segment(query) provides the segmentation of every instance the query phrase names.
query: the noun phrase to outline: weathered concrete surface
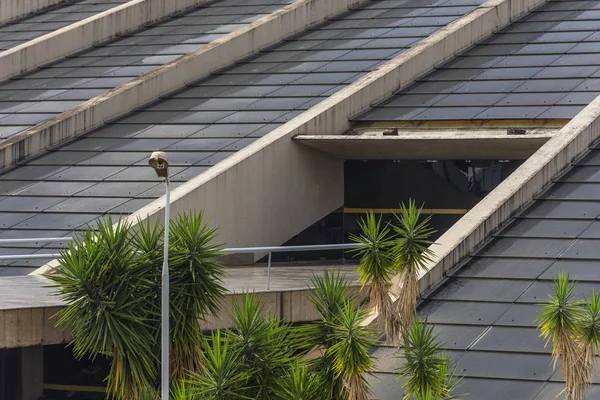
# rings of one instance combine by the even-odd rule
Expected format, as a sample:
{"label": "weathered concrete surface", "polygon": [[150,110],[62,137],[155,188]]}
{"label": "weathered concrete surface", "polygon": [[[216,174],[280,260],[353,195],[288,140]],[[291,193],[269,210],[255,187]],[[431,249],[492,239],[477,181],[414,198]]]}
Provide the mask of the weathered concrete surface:
{"label": "weathered concrete surface", "polygon": [[28,15],[59,4],[68,2],[66,0],[0,0],[0,24],[24,17]]}
{"label": "weathered concrete surface", "polygon": [[[54,289],[47,287],[51,282],[42,276],[31,276],[0,278],[0,348],[9,348],[64,343],[71,339],[70,332],[55,327],[56,319],[52,318],[65,304],[52,293]],[[275,314],[289,321],[302,322],[319,319],[319,315],[307,298],[313,290],[309,288],[311,277],[331,268],[327,265],[310,265],[292,266],[273,266],[271,273],[272,282],[270,291],[266,291],[266,267],[244,267],[228,268],[229,273],[223,283],[231,294],[226,297],[219,318],[211,318],[200,325],[204,329],[212,329],[230,327],[232,322],[226,313],[231,307],[231,300],[244,291],[254,291],[260,301],[264,302],[266,312]],[[355,264],[335,266],[335,270],[345,273],[355,291],[359,289],[354,272]],[[363,290],[358,299],[363,299],[368,290]]]}
{"label": "weathered concrete surface", "polygon": [[[182,11],[207,2],[210,0],[133,0],[120,5],[27,42],[9,49],[0,53],[0,82],[10,77],[31,71],[43,65],[106,41],[124,33],[138,29],[144,25],[164,18],[174,13]],[[23,0],[18,0],[22,3],[27,3]]]}
{"label": "weathered concrete surface", "polygon": [[[203,209],[214,225],[220,227],[221,238],[228,247],[280,244],[343,204],[343,161],[297,144],[291,139],[298,134],[342,134],[350,128],[349,118],[408,84],[434,67],[497,30],[533,7],[541,4],[544,0],[493,0],[447,26],[399,56],[310,109],[176,189],[171,196],[172,216],[193,209]],[[135,223],[139,218],[164,219],[164,197],[130,215],[130,222]]]}
{"label": "weathered concrete surface", "polygon": [[401,132],[396,136],[384,136],[380,134],[365,134],[353,136],[343,135],[301,135],[294,137],[297,142],[338,158],[347,159],[373,159],[422,160],[433,159],[437,160],[478,159],[527,159],[552,137],[554,131],[548,131],[523,135],[511,135],[493,130],[481,131],[450,131],[408,132]]}
{"label": "weathered concrete surface", "polygon": [[[0,169],[12,165],[18,161],[42,152],[75,136],[94,129],[111,120],[138,108],[205,76],[286,38],[345,10],[354,5],[358,4],[363,0],[300,0],[214,41],[198,50],[171,62],[139,77],[104,94],[89,100],[76,107],[25,131],[19,133],[0,143]],[[93,32],[97,29],[93,23],[83,30],[93,37],[98,36]],[[138,2],[157,2],[164,5],[172,3],[161,0],[134,0],[126,5]],[[125,15],[135,10],[130,8]],[[0,72],[4,69],[0,63]],[[193,0],[178,0],[178,2]]]}
{"label": "weathered concrete surface", "polygon": [[[593,142],[600,138],[600,97],[598,97],[565,126],[503,182],[472,209],[451,228],[439,238],[431,248],[435,253],[433,260],[427,264],[428,273],[421,273],[420,284],[422,291],[432,290],[442,282],[449,271],[460,266],[462,262],[475,250],[486,243],[494,233],[516,213],[533,200],[535,195],[541,192],[568,168],[574,160],[586,153]],[[398,297],[399,281],[397,276],[394,280],[391,296],[395,301]],[[377,313],[374,311],[367,323],[379,323]]]}

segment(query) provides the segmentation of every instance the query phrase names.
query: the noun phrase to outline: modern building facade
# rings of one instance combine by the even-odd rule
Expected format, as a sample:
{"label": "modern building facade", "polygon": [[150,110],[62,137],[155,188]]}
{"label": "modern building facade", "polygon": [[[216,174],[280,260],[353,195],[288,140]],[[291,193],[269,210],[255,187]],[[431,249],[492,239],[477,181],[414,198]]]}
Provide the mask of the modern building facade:
{"label": "modern building facade", "polygon": [[[579,287],[587,291],[598,286],[595,222],[600,213],[595,142],[598,136],[600,77],[600,0],[325,0],[109,1],[91,0],[38,4],[27,10],[14,7],[0,15],[0,205],[0,294],[0,399],[35,400],[54,384],[42,358],[62,357],[56,346],[68,341],[68,333],[58,332],[47,319],[62,304],[44,287],[43,275],[57,263],[43,254],[56,253],[69,238],[107,214],[121,215],[133,221],[163,219],[163,187],[146,164],[150,151],[168,151],[173,183],[172,214],[202,209],[218,227],[227,247],[344,243],[357,228],[356,219],[368,209],[390,217],[400,202],[413,198],[422,203],[438,232],[431,272],[421,279],[426,296],[420,310],[435,326],[465,378],[463,390],[475,399],[553,399],[562,386],[533,323],[537,302],[545,297],[552,274],[563,268],[582,282]],[[402,385],[394,380],[393,348],[380,347],[373,383],[377,400],[396,399]],[[271,301],[284,316],[296,321],[310,320],[295,292],[282,287]],[[316,256],[293,253],[278,255],[274,261],[309,261]],[[10,239],[57,238],[54,242],[23,243]],[[344,257],[339,250],[316,255],[333,261]]]}

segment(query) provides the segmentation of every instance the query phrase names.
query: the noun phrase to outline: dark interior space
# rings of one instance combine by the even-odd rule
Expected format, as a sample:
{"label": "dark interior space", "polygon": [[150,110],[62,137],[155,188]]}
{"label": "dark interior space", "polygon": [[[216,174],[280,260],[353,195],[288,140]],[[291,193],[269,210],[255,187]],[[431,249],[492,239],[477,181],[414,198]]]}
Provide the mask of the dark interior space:
{"label": "dark interior space", "polygon": [[[393,222],[395,218],[391,210],[397,210],[402,202],[407,203],[409,199],[414,199],[418,205],[423,206],[425,215],[431,215],[431,224],[438,231],[431,239],[436,239],[460,219],[465,212],[473,207],[520,165],[522,161],[500,160],[471,161],[467,160],[446,161],[348,160],[345,164],[345,180],[344,207],[327,216],[288,241],[283,245],[302,245],[344,243],[349,241],[349,235],[358,233],[360,219],[368,209],[381,214],[384,221]],[[273,253],[273,261],[295,261],[342,260],[350,255],[340,250],[328,251]]]}
{"label": "dark interior space", "polygon": [[[57,390],[45,389],[45,396],[44,400],[101,400],[105,399],[104,393],[100,393],[93,391],[105,385],[103,381],[108,374],[109,370],[109,365],[106,358],[98,358],[93,361],[87,358],[77,360],[74,355],[71,347],[64,345],[52,345],[50,346],[44,346],[44,382]],[[58,364],[61,368],[55,368]]]}

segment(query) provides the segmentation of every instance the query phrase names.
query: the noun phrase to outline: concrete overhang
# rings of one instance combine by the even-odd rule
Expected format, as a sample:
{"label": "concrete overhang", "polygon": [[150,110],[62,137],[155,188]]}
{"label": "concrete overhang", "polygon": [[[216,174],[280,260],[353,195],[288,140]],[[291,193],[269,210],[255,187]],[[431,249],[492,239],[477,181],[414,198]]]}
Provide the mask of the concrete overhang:
{"label": "concrete overhang", "polygon": [[541,128],[527,129],[524,134],[509,134],[506,129],[471,129],[465,130],[455,129],[417,130],[388,130],[375,128],[369,129],[355,130],[346,135],[298,135],[294,138],[297,142],[338,158],[349,159],[384,159],[423,160],[427,159],[446,160],[466,159],[470,160],[483,159],[502,159],[523,160],[529,158],[545,143],[554,136],[557,130]]}
{"label": "concrete overhang", "polygon": [[[202,329],[209,330],[232,327],[232,323],[227,311],[231,311],[231,302],[245,292],[254,292],[259,300],[264,304],[264,311],[280,317],[291,322],[305,322],[321,318],[309,299],[314,290],[310,281],[312,277],[330,269],[333,264],[322,264],[318,263],[296,263],[292,265],[279,263],[271,268],[271,286],[269,291],[266,287],[267,277],[267,268],[263,265],[257,265],[227,268],[227,274],[223,282],[228,292],[224,298],[217,316],[208,318],[200,324]],[[64,307],[65,303],[58,297],[51,281],[42,276],[30,275],[24,276],[6,277],[0,280],[0,349],[9,348],[67,343],[71,338],[71,332],[57,326],[56,313]],[[347,263],[343,265],[335,265],[335,269],[345,275],[350,285],[351,291],[358,293],[358,301],[363,301],[368,293],[368,287],[363,291],[354,271],[355,264]]]}

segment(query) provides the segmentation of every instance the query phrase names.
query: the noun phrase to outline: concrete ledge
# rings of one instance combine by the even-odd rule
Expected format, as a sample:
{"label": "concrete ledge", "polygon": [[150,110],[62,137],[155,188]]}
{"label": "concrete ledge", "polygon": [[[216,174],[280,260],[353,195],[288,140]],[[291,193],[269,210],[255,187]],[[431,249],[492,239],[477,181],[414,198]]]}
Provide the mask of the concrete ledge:
{"label": "concrete ledge", "polygon": [[0,24],[1,24],[25,17],[29,15],[54,6],[67,2],[69,0],[2,0],[0,3]]}
{"label": "concrete ledge", "polygon": [[341,135],[300,135],[293,138],[299,143],[339,158],[346,159],[367,159],[422,160],[432,159],[436,160],[485,159],[527,159],[552,137],[554,133],[545,133],[522,135],[509,135],[497,132],[459,132],[401,132],[398,136],[366,135],[351,136]]}
{"label": "concrete ledge", "polygon": [[[41,345],[47,345],[67,343],[71,340],[71,333],[67,330],[56,327],[56,319],[52,317],[63,307],[59,306],[41,307],[0,310],[0,349]],[[264,303],[266,313],[277,315],[289,322],[305,322],[319,319],[319,314],[308,298],[314,289],[307,289],[301,290],[261,292],[256,293],[258,300]],[[232,323],[225,310],[231,310],[231,303],[234,298],[240,298],[240,294],[231,294],[226,296],[222,305],[222,310],[219,318],[210,318],[199,325],[204,330],[211,330],[219,328],[230,328]],[[359,293],[358,300],[362,302],[369,290],[363,290]],[[360,286],[353,286],[352,291],[358,293]]]}
{"label": "concrete ledge", "polygon": [[[462,17],[397,57],[233,155],[174,190],[171,199],[173,215],[195,208],[203,209],[214,225],[220,227],[221,239],[230,247],[280,244],[343,204],[343,161],[297,144],[291,139],[298,134],[342,134],[350,128],[349,118],[367,108],[373,103],[385,98],[441,63],[499,29],[531,8],[540,4],[544,0],[494,0],[487,2],[471,13]],[[138,218],[164,219],[163,197],[133,214],[129,220],[135,224]]]}
{"label": "concrete ledge", "polygon": [[96,44],[112,39],[121,34],[138,29],[144,25],[164,18],[170,15],[205,3],[210,0],[133,0],[120,5],[17,46],[0,53],[0,81],[35,69],[43,65],[91,47]]}
{"label": "concrete ledge", "polygon": [[[75,136],[99,127],[107,121],[123,115],[183,86],[269,46],[360,3],[363,0],[300,0],[210,43],[200,49],[141,76],[102,95],[96,97],[54,118],[13,136],[0,144],[0,169],[10,166],[18,161],[42,152]],[[171,4],[171,1],[155,0],[135,0],[127,4],[135,3],[154,2],[162,5]],[[89,35],[96,29],[93,24],[84,28]],[[122,18],[134,12],[134,8],[128,8]],[[74,30],[69,35],[77,35]],[[114,17],[115,26],[119,26]],[[0,64],[0,72],[4,68]]]}

